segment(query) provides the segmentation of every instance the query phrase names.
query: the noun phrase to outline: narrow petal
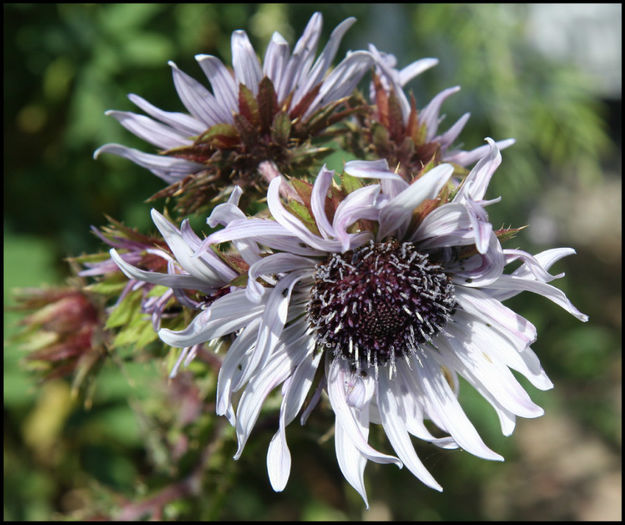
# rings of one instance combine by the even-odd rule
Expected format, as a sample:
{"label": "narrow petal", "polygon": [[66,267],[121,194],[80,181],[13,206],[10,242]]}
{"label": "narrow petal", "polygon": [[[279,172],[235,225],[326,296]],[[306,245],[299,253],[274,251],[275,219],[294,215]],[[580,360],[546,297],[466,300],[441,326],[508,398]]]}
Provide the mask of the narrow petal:
{"label": "narrow petal", "polygon": [[225,124],[233,121],[232,116],[232,112],[237,112],[238,108],[238,101],[237,96],[238,92],[238,88],[230,72],[222,62],[218,58],[211,55],[197,54],[195,58],[211,84],[215,98],[219,104],[223,106],[224,110],[229,113],[229,120],[224,120]]}
{"label": "narrow petal", "polygon": [[287,64],[278,89],[278,99],[283,100],[292,91],[296,89],[301,79],[306,76],[314,59],[315,54],[320,36],[323,22],[321,13],[315,12],[311,17],[304,30],[294,47],[293,53]]}
{"label": "narrow petal", "polygon": [[357,245],[358,239],[370,236],[368,232],[361,234],[355,235],[347,233],[347,229],[359,219],[377,220],[380,212],[374,204],[379,193],[379,184],[362,187],[352,192],[344,198],[336,209],[332,225],[335,237],[339,239],[343,251],[347,251]]}
{"label": "narrow petal", "polygon": [[343,428],[339,421],[337,420],[334,431],[335,448],[337,460],[342,473],[345,478],[348,482],[362,497],[367,509],[369,508],[364,481],[364,470],[367,463],[367,459],[353,443],[347,433]]}
{"label": "narrow petal", "polygon": [[362,51],[351,52],[343,61],[342,60],[328,76],[323,83],[321,89],[303,117],[306,118],[322,107],[349,95],[353,92],[358,83],[369,69],[372,63],[372,59],[369,53]]}
{"label": "narrow petal", "polygon": [[111,258],[124,273],[128,278],[173,288],[179,288],[203,291],[206,293],[212,293],[216,288],[205,281],[189,275],[174,275],[142,270],[125,262],[115,249],[110,249]]}
{"label": "narrow petal", "polygon": [[157,176],[169,184],[176,182],[184,178],[190,174],[203,170],[205,165],[173,157],[148,154],[135,149],[113,143],[102,145],[94,153],[94,159],[103,153],[108,153],[123,157],[149,170]]}
{"label": "narrow petal", "polygon": [[311,209],[317,225],[322,236],[327,239],[333,236],[333,229],[328,220],[325,210],[325,204],[328,190],[334,175],[334,170],[327,170],[325,163],[316,178],[313,187],[311,195]]}
{"label": "narrow petal", "polygon": [[254,302],[259,302],[263,292],[263,286],[256,280],[261,276],[296,270],[308,269],[311,274],[317,261],[287,253],[275,253],[259,260],[250,267],[248,273],[249,277],[246,292],[249,299]]}
{"label": "narrow petal", "polygon": [[402,238],[411,219],[413,210],[426,199],[434,199],[451,176],[454,170],[450,164],[441,164],[432,169],[410,185],[407,189],[389,201],[380,212],[380,226],[377,239],[383,239],[388,235],[398,232],[398,237]]}
{"label": "narrow petal", "polygon": [[569,300],[564,292],[554,286],[541,282],[526,278],[521,278],[510,275],[501,275],[496,281],[490,284],[488,288],[498,293],[502,292],[507,298],[515,295],[522,291],[530,291],[543,296],[555,303],[572,315],[584,322],[588,321],[588,316],[580,312]]}
{"label": "narrow petal", "polygon": [[283,72],[288,60],[290,48],[286,40],[279,33],[274,32],[270,41],[267,47],[263,63],[263,74],[271,80],[275,88],[279,87],[279,82],[282,77]]}
{"label": "narrow petal", "polygon": [[[425,467],[418,457],[412,444],[404,422],[404,416],[399,409],[396,398],[400,385],[398,381],[389,380],[387,370],[383,370],[378,379],[377,400],[384,430],[395,451],[406,467],[419,479],[429,487],[442,492],[442,488]],[[405,366],[402,362],[396,366]]]}
{"label": "narrow petal", "polygon": [[502,457],[488,448],[484,443],[462,409],[456,397],[450,388],[439,366],[427,352],[423,352],[419,359],[411,357],[413,376],[419,383],[425,395],[424,399],[429,403],[428,411],[431,417],[432,412],[436,412],[437,417],[443,422],[446,429],[461,447],[474,455],[486,459],[503,461]]}
{"label": "narrow petal", "polygon": [[466,124],[470,117],[470,113],[466,113],[455,122],[446,132],[433,139],[434,142],[438,142],[443,150],[446,150],[456,139]]}
{"label": "narrow petal", "polygon": [[206,124],[207,128],[219,123],[224,122],[232,116],[227,112],[217,102],[214,96],[201,84],[196,80],[179,69],[174,62],[170,61],[168,63],[172,69],[174,84],[179,97],[186,109],[196,118]]}
{"label": "narrow petal", "polygon": [[[464,167],[469,166],[486,155],[490,149],[490,145],[484,145],[469,151],[463,151],[461,150],[448,152],[444,154],[443,161],[458,164]],[[500,151],[516,143],[514,139],[506,139],[495,143]]]}
{"label": "narrow petal", "polygon": [[304,402],[312,382],[322,354],[313,355],[314,341],[309,338],[309,351],[306,356],[298,366],[293,374],[285,383],[285,389],[280,411],[279,430],[273,437],[270,443],[267,456],[267,464],[270,481],[275,491],[282,491],[287,483],[290,471],[291,459],[289,450],[286,441],[285,428],[296,416]]}
{"label": "narrow petal", "polygon": [[270,183],[267,194],[267,204],[272,215],[280,225],[282,225],[290,234],[295,236],[302,240],[305,244],[322,251],[329,252],[336,252],[341,251],[342,245],[339,241],[331,240],[325,240],[314,234],[296,217],[286,211],[280,200],[279,193],[279,188],[282,181],[282,177],[276,177]]}
{"label": "narrow petal", "polygon": [[364,178],[389,179],[394,180],[404,180],[396,173],[390,171],[387,160],[385,159],[378,159],[380,160],[368,161],[354,160],[346,162],[344,169],[345,173],[355,177]]}
{"label": "narrow petal", "polygon": [[467,176],[458,192],[454,198],[454,202],[464,202],[468,200],[478,201],[483,199],[487,188],[493,173],[501,163],[501,155],[495,142],[489,138],[485,138],[489,146],[488,153],[483,157],[480,160]]}
{"label": "narrow petal", "polygon": [[225,265],[215,257],[211,262],[218,264],[211,264],[207,261],[201,258],[194,257],[194,247],[188,245],[183,238],[181,232],[156,210],[152,208],[151,213],[152,219],[175,256],[180,265],[190,274],[199,279],[205,280],[207,284],[222,285],[231,279],[236,276],[233,271],[229,270]]}
{"label": "narrow petal", "polygon": [[336,54],[339,45],[345,33],[353,24],[357,20],[353,17],[349,17],[341,22],[333,31],[324,49],[316,61],[309,73],[305,76],[305,81],[300,83],[295,93],[293,104],[297,104],[305,94],[312,90],[318,83],[322,81],[324,75],[330,66]]}
{"label": "narrow petal", "polygon": [[257,56],[253,48],[245,31],[241,30],[237,30],[232,33],[231,41],[232,57],[232,62],[237,84],[242,83],[255,95],[258,93],[258,86],[262,78],[262,70]]}
{"label": "narrow petal", "polygon": [[169,149],[182,146],[187,146],[194,143],[185,137],[182,133],[176,131],[145,116],[123,111],[108,111],[104,114],[108,116],[112,116],[116,119],[127,129],[132,133],[146,141],[162,149]]}
{"label": "narrow petal", "polygon": [[431,141],[436,135],[438,129],[440,108],[443,102],[451,95],[459,91],[461,87],[455,86],[444,90],[433,98],[427,106],[421,110],[419,117],[419,121],[421,124],[425,124],[427,132],[426,133],[426,141]]}
{"label": "narrow petal", "polygon": [[438,64],[439,60],[435,58],[422,58],[406,66],[399,71],[399,81],[402,86],[404,86],[411,80],[425,71]]}
{"label": "narrow petal", "polygon": [[344,369],[345,366],[340,358],[333,361],[326,366],[327,384],[329,399],[336,416],[337,420],[342,426],[351,441],[366,458],[377,463],[393,463],[401,467],[402,463],[398,458],[378,452],[369,445],[366,438],[362,432],[354,414],[354,409],[348,406],[345,388],[346,382],[349,383],[347,376],[350,373]]}
{"label": "narrow petal", "polygon": [[156,107],[141,97],[135,94],[129,94],[128,97],[133,103],[149,115],[168,125],[186,136],[194,136],[203,133],[206,129],[206,125],[200,121],[187,114],[175,112],[166,112]]}

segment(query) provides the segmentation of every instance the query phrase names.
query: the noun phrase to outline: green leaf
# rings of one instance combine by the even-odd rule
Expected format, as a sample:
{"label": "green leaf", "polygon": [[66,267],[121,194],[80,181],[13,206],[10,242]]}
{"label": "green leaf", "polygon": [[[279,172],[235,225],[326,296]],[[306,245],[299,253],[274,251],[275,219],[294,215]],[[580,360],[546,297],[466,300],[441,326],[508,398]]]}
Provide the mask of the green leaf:
{"label": "green leaf", "polygon": [[239,113],[246,118],[255,128],[259,128],[261,123],[258,103],[250,89],[243,84],[239,83]]}
{"label": "green leaf", "polygon": [[137,291],[130,293],[113,309],[108,318],[105,325],[105,328],[109,329],[121,326],[127,325],[140,309],[141,296],[142,294],[141,290],[137,290]]}
{"label": "green leaf", "polygon": [[271,127],[271,137],[274,142],[282,146],[286,146],[288,143],[291,131],[291,120],[287,113],[283,111],[281,111],[275,114]]}

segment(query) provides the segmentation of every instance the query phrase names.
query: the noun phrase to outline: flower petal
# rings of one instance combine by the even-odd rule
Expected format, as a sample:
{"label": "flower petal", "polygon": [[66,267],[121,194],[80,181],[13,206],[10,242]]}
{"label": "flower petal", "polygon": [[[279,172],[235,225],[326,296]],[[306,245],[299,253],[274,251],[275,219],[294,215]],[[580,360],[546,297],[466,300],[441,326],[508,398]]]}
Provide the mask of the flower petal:
{"label": "flower petal", "polygon": [[169,149],[177,147],[191,145],[193,142],[187,138],[181,133],[176,131],[169,127],[155,121],[148,117],[130,112],[109,110],[104,113],[108,116],[112,116],[122,124],[127,130],[146,141],[162,149]]}
{"label": "flower petal", "polygon": [[232,33],[231,41],[232,57],[232,62],[235,75],[236,84],[242,83],[255,95],[257,95],[259,83],[262,79],[262,70],[257,56],[253,48],[245,31],[241,30],[237,30]]}
{"label": "flower petal", "polygon": [[434,199],[452,175],[454,168],[448,164],[441,164],[427,172],[417,180],[411,184],[408,188],[392,199],[381,209],[379,218],[380,226],[378,233],[378,239],[382,239],[397,232],[398,239],[403,237],[411,219],[413,210],[426,199]]}
{"label": "flower petal", "polygon": [[108,153],[123,157],[149,170],[157,176],[169,184],[176,182],[191,174],[205,169],[205,165],[178,158],[149,154],[118,144],[110,143],[102,146],[94,152],[94,159],[103,153]]}
{"label": "flower petal", "polygon": [[[391,381],[388,377],[388,370],[382,370],[378,378],[377,399],[380,415],[385,432],[395,451],[406,467],[419,479],[429,487],[442,492],[442,488],[425,467],[418,457],[412,444],[404,422],[404,416],[400,411],[396,398],[401,395],[399,391],[401,382],[396,379]],[[399,362],[396,367],[403,367],[405,363]],[[401,385],[410,389],[410,385]]]}

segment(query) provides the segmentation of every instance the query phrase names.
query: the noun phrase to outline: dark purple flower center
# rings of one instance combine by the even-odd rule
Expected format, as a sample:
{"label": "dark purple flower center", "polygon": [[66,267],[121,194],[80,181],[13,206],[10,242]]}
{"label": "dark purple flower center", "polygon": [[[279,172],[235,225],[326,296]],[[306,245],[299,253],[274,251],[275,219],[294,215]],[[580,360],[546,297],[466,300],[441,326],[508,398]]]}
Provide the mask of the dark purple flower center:
{"label": "dark purple flower center", "polygon": [[455,307],[454,286],[441,267],[430,262],[427,255],[418,252],[412,243],[393,240],[381,243],[371,243],[356,250],[333,255],[324,263],[317,265],[307,314],[309,325],[314,331],[320,344],[330,348],[335,354],[351,360],[358,366],[365,363],[372,365],[383,364],[414,350],[417,345],[431,339],[450,318]]}

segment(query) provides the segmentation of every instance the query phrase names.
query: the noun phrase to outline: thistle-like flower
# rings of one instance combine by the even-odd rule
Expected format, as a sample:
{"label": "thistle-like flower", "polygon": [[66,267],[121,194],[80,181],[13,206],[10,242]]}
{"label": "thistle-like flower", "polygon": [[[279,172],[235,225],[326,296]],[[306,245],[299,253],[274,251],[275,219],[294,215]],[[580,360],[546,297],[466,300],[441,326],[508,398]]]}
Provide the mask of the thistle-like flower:
{"label": "thistle-like flower", "polygon": [[[370,44],[369,49],[375,65],[375,73],[370,88],[370,97],[374,105],[369,112],[358,116],[360,123],[357,136],[362,133],[361,140],[364,152],[388,161],[406,180],[426,167],[443,162],[451,163],[463,168],[473,164],[487,153],[488,146],[481,146],[469,151],[451,148],[470,117],[470,113],[465,113],[447,131],[439,132],[439,126],[443,119],[440,113],[441,106],[448,97],[460,90],[459,86],[447,88],[437,95],[422,109],[417,110],[416,102],[412,94],[408,97],[404,91],[404,86],[415,77],[438,63],[436,58],[423,58],[412,63],[400,70],[396,69],[396,59],[393,55],[379,51],[374,45]],[[514,144],[513,138],[496,142],[500,150]]]}
{"label": "thistle-like flower", "polygon": [[[312,185],[294,180],[289,182],[301,199],[283,205],[279,187],[287,182],[280,176],[269,184],[267,202],[272,219],[246,218],[236,206],[236,199],[216,207],[208,221],[211,226],[226,225],[206,238],[194,255],[200,259],[221,243],[231,242],[236,252],[249,266],[246,285],[238,278],[227,295],[214,301],[182,331],[160,329],[159,336],[167,344],[183,348],[226,336],[232,339],[217,380],[217,411],[235,426],[239,445],[235,458],[240,457],[268,394],[282,383],[279,427],[270,444],[266,463],[273,489],[284,490],[292,464],[284,429],[301,413],[302,424],[325,391],[336,417],[334,432],[337,458],[345,478],[367,502],[363,476],[367,460],[404,466],[428,486],[443,490],[419,459],[411,442],[411,435],[443,448],[460,448],[491,461],[503,459],[486,446],[457,401],[460,374],[495,408],[505,436],[513,432],[516,416],[535,417],[543,414],[509,370],[520,372],[539,390],[553,387],[530,346],[537,334],[532,324],[501,303],[524,290],[543,295],[583,321],[587,320],[550,281],[561,276],[547,273],[552,264],[575,250],[562,248],[531,255],[523,251],[503,249],[500,242],[516,230],[493,230],[485,210],[484,194],[501,157],[496,144],[489,139],[488,151],[459,187],[450,181],[454,167],[443,163],[427,171],[410,185],[379,162],[347,162],[341,187],[333,182],[334,172],[323,168]],[[380,452],[367,442],[370,424],[381,424],[396,455]],[[510,274],[504,273],[505,266],[519,259],[523,264]],[[423,423],[429,418],[443,433],[432,433]],[[378,184],[364,184],[360,179],[380,179]]]}
{"label": "thistle-like flower", "polygon": [[351,16],[334,29],[327,44],[315,61],[315,56],[322,28],[322,15],[315,12],[291,53],[285,39],[276,31],[268,45],[262,66],[244,30],[237,30],[232,35],[233,74],[217,57],[202,54],[195,57],[212,87],[212,93],[196,80],[171,63],[175,88],[188,113],[164,112],[135,94],[129,95],[130,100],[149,116],[123,111],[107,111],[134,134],[159,148],[159,154],[146,153],[118,144],[105,144],[94,153],[96,157],[101,153],[110,153],[124,157],[148,169],[171,186],[154,196],[176,195],[180,209],[185,213],[196,210],[216,196],[226,194],[234,183],[248,190],[266,188],[266,182],[256,170],[263,161],[272,162],[277,168],[291,172],[309,168],[312,160],[328,152],[327,148],[318,147],[311,141],[321,139],[328,127],[352,113],[354,107],[338,111],[372,63],[371,55],[364,51],[351,52],[328,74],[343,35],[356,20]]}

